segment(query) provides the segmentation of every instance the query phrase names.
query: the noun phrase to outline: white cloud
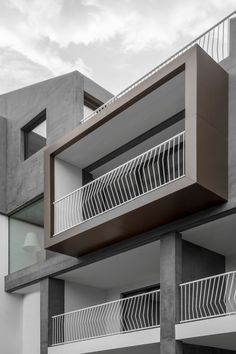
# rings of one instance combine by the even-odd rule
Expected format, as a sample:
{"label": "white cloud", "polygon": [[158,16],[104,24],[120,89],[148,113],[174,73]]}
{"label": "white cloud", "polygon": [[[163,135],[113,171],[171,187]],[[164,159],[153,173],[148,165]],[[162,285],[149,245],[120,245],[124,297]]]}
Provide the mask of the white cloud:
{"label": "white cloud", "polygon": [[[189,40],[200,33],[225,15],[235,7],[235,0],[208,0],[203,3],[198,0],[122,0],[118,1],[104,0],[9,0],[0,2],[0,62],[4,60],[5,67],[0,69],[0,73],[12,65],[12,61],[6,62],[3,53],[6,48],[12,53],[16,53],[34,66],[41,69],[43,80],[46,72],[52,76],[59,75],[76,69],[88,75],[92,76],[92,68],[100,53],[95,53],[93,59],[89,58],[90,66],[82,59],[83,52],[75,57],[71,55],[63,56],[62,52],[72,45],[83,48],[90,48],[92,53],[93,46],[100,46],[100,51],[116,43],[117,58],[123,54],[131,56],[140,54],[151,49],[163,52],[167,48],[173,48],[184,39]],[[23,71],[22,62],[18,68],[18,74],[20,66]],[[107,63],[104,63],[104,75],[105,71]],[[29,83],[26,79],[25,84]]]}
{"label": "white cloud", "polygon": [[0,93],[2,93],[27,85],[46,79],[50,78],[50,71],[43,67],[34,63],[21,54],[15,51],[7,48],[1,50],[0,61],[0,80],[1,84],[0,89]]}
{"label": "white cloud", "polygon": [[[22,85],[30,84],[22,64],[22,58],[25,58],[26,71],[29,70],[28,62],[32,63],[31,69],[35,66],[41,69],[42,76],[39,80],[45,79],[45,72],[49,73],[46,78],[67,73],[77,69],[86,75],[91,75],[91,71],[81,58],[77,58],[74,62],[64,60],[60,56],[57,50],[58,45],[52,46],[49,39],[46,45],[41,44],[43,40],[47,39],[46,33],[51,30],[52,20],[59,14],[63,1],[57,0],[56,2],[50,1],[41,2],[37,0],[28,1],[26,0],[10,0],[8,4],[10,10],[7,14],[12,22],[7,25],[6,19],[0,22],[0,62],[4,62],[0,69],[0,76],[3,77],[5,72],[13,69],[12,64],[16,65],[15,76],[21,75],[18,78]],[[9,58],[10,53],[18,53],[18,58],[21,56],[20,65],[17,65],[16,56],[14,56],[14,60],[5,61],[7,49]],[[31,76],[31,82],[35,81]],[[20,14],[13,11],[18,10]],[[47,29],[47,22],[49,25]],[[20,75],[20,69],[22,74]]]}
{"label": "white cloud", "polygon": [[[80,40],[86,43],[91,43],[98,40],[105,41],[117,35],[121,36],[121,46],[125,52],[130,51],[138,52],[152,47],[161,48],[171,45],[177,41],[180,36],[189,38],[189,37],[198,35],[212,24],[214,24],[216,18],[221,19],[223,11],[230,7],[235,9],[235,0],[228,0],[224,1],[218,0],[209,0],[203,3],[197,0],[184,0],[176,1],[172,0],[160,1],[155,0],[139,1],[135,0],[114,2],[107,0],[83,0],[84,5],[90,8],[90,19],[92,19],[92,13],[94,21],[88,21],[85,27],[85,38],[81,39],[80,28],[77,29],[78,37],[72,39],[79,44]],[[97,31],[92,30],[96,27]]]}
{"label": "white cloud", "polygon": [[[19,10],[24,17],[24,27],[21,22],[21,31],[30,33],[31,37],[36,39],[42,37],[46,37],[63,47],[67,46],[71,43],[88,45],[97,42],[106,42],[117,36],[121,36],[121,44],[125,50],[133,50],[138,51],[153,45],[158,46],[164,46],[172,43],[176,40],[180,33],[190,35],[211,22],[217,17],[221,18],[221,13],[226,7],[235,6],[235,0],[209,0],[203,3],[197,0],[182,0],[178,1],[170,0],[163,1],[153,0],[123,0],[119,1],[103,0],[49,0],[45,1],[33,0],[9,0],[10,5]],[[65,11],[68,6],[69,10]]]}
{"label": "white cloud", "polygon": [[125,50],[132,50],[139,51],[151,46],[162,46],[171,44],[178,38],[179,34],[184,35],[194,33],[200,29],[206,24],[214,23],[214,19],[221,16],[221,12],[226,8],[235,6],[235,0],[209,0],[203,3],[197,0],[181,0],[177,1],[171,0],[162,1],[154,0],[123,0],[119,1],[103,0],[49,0],[45,1],[37,0],[9,0],[10,6],[18,10],[23,15],[22,22],[18,22],[18,30],[24,35],[28,34],[35,40],[45,37],[62,47],[66,47],[71,43],[88,45],[98,42],[104,43],[120,35],[122,48]]}

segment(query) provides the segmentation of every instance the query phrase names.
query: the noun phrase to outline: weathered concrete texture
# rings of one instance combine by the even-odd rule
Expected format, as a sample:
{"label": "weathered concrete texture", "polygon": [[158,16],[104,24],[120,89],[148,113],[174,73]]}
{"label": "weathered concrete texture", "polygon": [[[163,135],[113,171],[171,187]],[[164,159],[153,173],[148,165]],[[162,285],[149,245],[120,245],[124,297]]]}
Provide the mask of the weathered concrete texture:
{"label": "weathered concrete texture", "polygon": [[161,336],[160,345],[160,354],[182,354],[182,343],[175,340],[175,323],[178,322],[180,314],[179,287],[182,277],[182,240],[180,234],[175,232],[164,235],[160,240],[160,268],[161,308],[160,325],[161,323],[160,332]]}
{"label": "weathered concrete texture", "polygon": [[182,282],[186,282],[199,279],[217,274],[221,274],[221,273],[225,272],[225,258],[224,256],[199,246],[183,240],[182,245]]}
{"label": "weathered concrete texture", "polygon": [[90,79],[88,77],[84,76],[84,91],[88,93],[92,96],[97,98],[100,101],[105,103],[106,102],[112,97],[114,96],[109,92],[94,82]]}
{"label": "weathered concrete texture", "polygon": [[221,255],[186,241],[182,241],[181,233],[173,232],[162,236],[160,239],[160,272],[161,304],[161,332],[160,350],[161,354],[179,354],[183,352],[182,343],[175,340],[175,323],[178,323],[180,318],[180,297],[179,284],[183,282],[189,281],[212,275],[221,273],[225,271],[225,257]]}
{"label": "weathered concrete texture", "polygon": [[236,138],[235,140],[236,132],[236,20],[235,18],[231,20],[230,31],[230,56],[219,64],[229,73],[229,95],[228,132],[228,168],[229,166],[228,175],[229,197],[229,200],[236,200],[236,147]]}
{"label": "weathered concrete texture", "polygon": [[0,213],[4,213],[6,209],[6,169],[7,165],[6,163],[7,143],[7,122],[6,118],[0,116]]}
{"label": "weathered concrete texture", "polygon": [[236,351],[234,351],[218,348],[209,347],[193,345],[185,343],[183,343],[183,354],[235,354],[236,352]]}
{"label": "weathered concrete texture", "polygon": [[52,326],[51,317],[63,313],[64,313],[65,304],[64,303],[64,281],[59,279],[45,278],[47,279],[42,280],[40,284],[40,324],[41,346],[41,354],[48,354],[48,347],[51,343],[52,329],[51,324]]}
{"label": "weathered concrete texture", "polygon": [[175,341],[175,339],[162,339],[160,345],[160,354],[183,354],[182,342],[178,341]]}
{"label": "weathered concrete texture", "polygon": [[44,189],[43,166],[43,149],[34,154],[28,159],[24,161],[23,150],[23,134],[21,129],[37,115],[46,108],[47,122],[47,144],[51,144],[56,140],[75,128],[80,122],[83,116],[84,84],[86,81],[86,89],[89,94],[108,100],[111,95],[97,85],[90,80],[85,79],[79,72],[76,71],[71,73],[61,76],[30,86],[5,94],[0,96],[0,116],[7,117],[7,175],[6,198],[6,212],[12,211],[23,204],[33,199],[43,193]]}

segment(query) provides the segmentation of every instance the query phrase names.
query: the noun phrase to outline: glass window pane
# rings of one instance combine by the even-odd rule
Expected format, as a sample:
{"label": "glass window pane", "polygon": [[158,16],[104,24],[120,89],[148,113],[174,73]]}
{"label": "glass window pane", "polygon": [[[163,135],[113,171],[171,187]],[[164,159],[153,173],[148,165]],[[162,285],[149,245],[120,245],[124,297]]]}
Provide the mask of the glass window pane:
{"label": "glass window pane", "polygon": [[9,272],[11,273],[19,270],[41,261],[44,259],[45,253],[43,246],[44,230],[43,223],[43,200],[40,200],[22,209],[14,214],[10,217],[9,238]]}

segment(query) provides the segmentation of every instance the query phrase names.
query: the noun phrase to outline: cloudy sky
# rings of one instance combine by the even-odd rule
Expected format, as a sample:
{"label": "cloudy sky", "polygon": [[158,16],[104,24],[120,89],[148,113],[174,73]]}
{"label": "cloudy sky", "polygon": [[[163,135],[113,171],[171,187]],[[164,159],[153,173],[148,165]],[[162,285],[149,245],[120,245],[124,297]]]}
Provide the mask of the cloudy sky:
{"label": "cloudy sky", "polygon": [[5,92],[75,70],[79,70],[112,92],[117,93],[137,79],[225,16],[236,9],[236,0],[78,0],[0,0],[0,94]]}

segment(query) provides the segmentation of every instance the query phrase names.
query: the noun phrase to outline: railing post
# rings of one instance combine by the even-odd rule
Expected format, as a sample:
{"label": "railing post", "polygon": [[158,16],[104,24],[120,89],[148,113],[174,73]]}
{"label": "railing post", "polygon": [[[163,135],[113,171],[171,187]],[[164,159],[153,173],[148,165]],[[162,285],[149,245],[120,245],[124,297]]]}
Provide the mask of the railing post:
{"label": "railing post", "polygon": [[160,240],[160,284],[161,304],[160,333],[161,337],[160,344],[160,354],[182,354],[182,343],[175,340],[175,323],[180,321],[180,292],[179,285],[182,279],[182,239],[179,233],[174,232],[162,236]]}

